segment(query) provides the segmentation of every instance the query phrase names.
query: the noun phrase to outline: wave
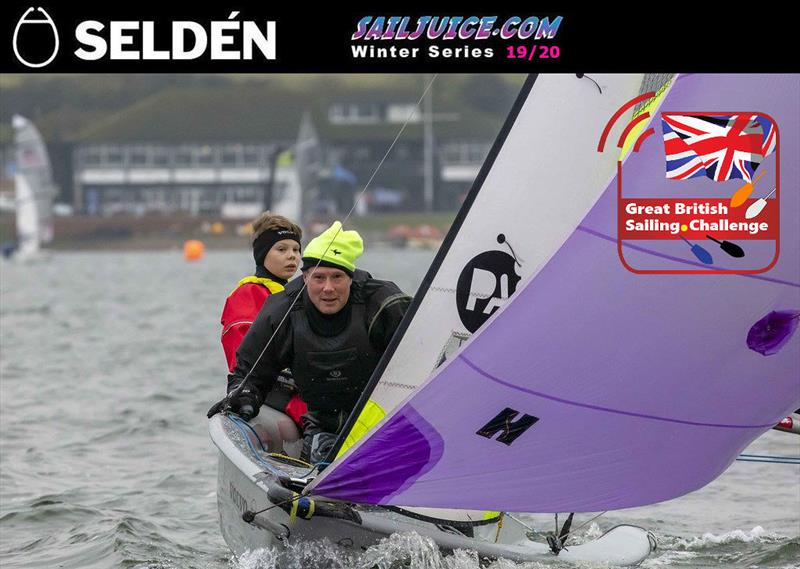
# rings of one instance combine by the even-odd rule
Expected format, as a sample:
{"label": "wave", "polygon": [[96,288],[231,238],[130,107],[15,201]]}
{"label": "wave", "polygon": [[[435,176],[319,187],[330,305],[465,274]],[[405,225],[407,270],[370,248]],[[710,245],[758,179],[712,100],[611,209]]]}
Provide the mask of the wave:
{"label": "wave", "polygon": [[738,543],[773,543],[785,540],[788,536],[766,531],[762,526],[756,526],[751,531],[746,531],[738,529],[718,535],[711,533],[704,533],[701,537],[682,538],[678,538],[673,547],[676,549],[687,550],[701,550],[710,547]]}

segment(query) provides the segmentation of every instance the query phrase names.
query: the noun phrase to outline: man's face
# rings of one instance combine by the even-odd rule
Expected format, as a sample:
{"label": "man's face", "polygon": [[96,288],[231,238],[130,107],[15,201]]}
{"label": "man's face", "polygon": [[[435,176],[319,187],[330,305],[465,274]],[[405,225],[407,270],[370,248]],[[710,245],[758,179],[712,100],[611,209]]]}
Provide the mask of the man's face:
{"label": "man's face", "polygon": [[324,267],[320,266],[315,269],[308,269],[302,274],[307,287],[308,296],[315,307],[323,314],[335,314],[344,308],[349,298],[352,279],[342,270],[330,267]]}

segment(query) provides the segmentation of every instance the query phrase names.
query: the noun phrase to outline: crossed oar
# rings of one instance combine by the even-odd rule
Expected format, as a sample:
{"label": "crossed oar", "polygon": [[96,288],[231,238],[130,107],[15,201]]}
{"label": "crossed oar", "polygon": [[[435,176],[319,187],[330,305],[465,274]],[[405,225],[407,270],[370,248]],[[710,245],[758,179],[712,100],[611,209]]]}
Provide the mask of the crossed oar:
{"label": "crossed oar", "polygon": [[[740,258],[745,256],[744,250],[736,244],[726,240],[720,241],[711,236],[706,234],[707,238],[719,244],[721,249],[731,256],[736,258]],[[692,252],[698,260],[705,264],[713,264],[713,258],[710,252],[701,246],[690,242],[682,236],[678,236],[689,245]]]}

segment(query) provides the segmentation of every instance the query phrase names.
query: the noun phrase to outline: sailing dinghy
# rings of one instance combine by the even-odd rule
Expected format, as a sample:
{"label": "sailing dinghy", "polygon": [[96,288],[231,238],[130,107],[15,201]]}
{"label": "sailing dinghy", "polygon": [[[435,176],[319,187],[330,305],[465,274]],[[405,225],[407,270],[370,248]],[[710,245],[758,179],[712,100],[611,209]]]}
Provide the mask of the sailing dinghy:
{"label": "sailing dinghy", "polygon": [[53,204],[56,192],[53,182],[50,161],[44,142],[38,130],[32,122],[20,115],[13,115],[12,124],[14,131],[15,155],[15,201],[17,240],[14,255],[18,261],[31,261],[41,258],[41,246],[52,241],[54,233],[52,216]]}
{"label": "sailing dinghy", "polygon": [[[523,560],[559,559],[629,565],[641,562],[655,545],[645,529],[620,525],[594,541],[570,546],[568,527],[542,544],[517,518],[500,512],[593,512],[652,504],[696,490],[720,475],[750,442],[800,405],[800,344],[794,332],[800,311],[800,230],[797,216],[781,217],[782,252],[770,271],[760,274],[640,275],[628,270],[620,260],[616,235],[617,177],[624,163],[626,184],[647,186],[648,196],[674,196],[674,181],[651,177],[654,165],[664,168],[664,153],[654,143],[632,152],[627,139],[645,130],[647,119],[628,129],[634,116],[662,111],[754,110],[771,116],[781,126],[780,146],[789,157],[800,151],[797,109],[800,81],[796,76],[749,76],[546,75],[529,78],[402,324],[341,435],[332,463],[322,471],[296,462],[300,438],[291,420],[266,405],[249,425],[234,416],[216,415],[210,421],[210,435],[220,452],[217,498],[223,535],[234,553],[295,540],[326,538],[342,545],[365,548],[389,533],[412,530],[432,538],[444,549],[469,548],[484,556]],[[644,261],[654,256],[678,269],[697,267],[697,261],[638,245],[630,251]],[[784,192],[782,209],[797,212],[799,193]],[[797,163],[782,164],[783,179],[798,181]],[[765,352],[748,345],[752,330],[771,348]],[[788,325],[765,325],[777,313]],[[751,241],[752,251],[770,246]]]}

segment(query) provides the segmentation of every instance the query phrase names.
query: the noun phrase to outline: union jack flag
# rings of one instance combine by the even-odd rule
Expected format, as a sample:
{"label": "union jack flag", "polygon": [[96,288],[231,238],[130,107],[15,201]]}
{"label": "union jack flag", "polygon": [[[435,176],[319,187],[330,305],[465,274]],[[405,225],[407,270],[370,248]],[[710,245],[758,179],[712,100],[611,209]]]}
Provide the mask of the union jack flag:
{"label": "union jack flag", "polygon": [[662,113],[662,122],[666,159],[666,178],[679,180],[706,176],[716,181],[722,181],[738,178],[751,182],[753,174],[763,159],[776,148],[776,131],[773,122],[760,115],[717,115],[711,116]]}

